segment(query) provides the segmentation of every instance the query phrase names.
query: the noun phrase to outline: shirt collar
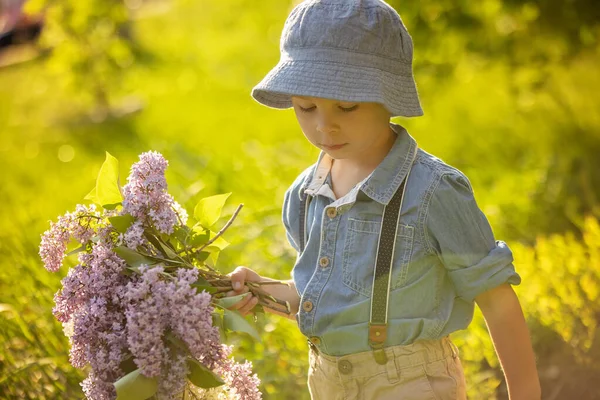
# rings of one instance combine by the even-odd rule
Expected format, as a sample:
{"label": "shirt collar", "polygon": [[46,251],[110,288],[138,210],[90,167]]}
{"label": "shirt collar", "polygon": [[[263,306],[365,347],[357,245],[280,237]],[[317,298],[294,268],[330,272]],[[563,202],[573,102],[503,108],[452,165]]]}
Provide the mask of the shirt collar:
{"label": "shirt collar", "polygon": [[[360,187],[359,189],[372,199],[384,205],[388,204],[396,191],[406,176],[410,168],[417,145],[416,141],[408,133],[404,127],[394,123],[390,123],[392,130],[396,133],[397,137],[392,147],[386,156],[371,174],[366,179],[359,183]],[[318,194],[324,184],[331,169],[333,161],[325,152],[321,151],[317,161],[316,166],[308,183],[300,192],[300,196],[304,192],[313,196]]]}

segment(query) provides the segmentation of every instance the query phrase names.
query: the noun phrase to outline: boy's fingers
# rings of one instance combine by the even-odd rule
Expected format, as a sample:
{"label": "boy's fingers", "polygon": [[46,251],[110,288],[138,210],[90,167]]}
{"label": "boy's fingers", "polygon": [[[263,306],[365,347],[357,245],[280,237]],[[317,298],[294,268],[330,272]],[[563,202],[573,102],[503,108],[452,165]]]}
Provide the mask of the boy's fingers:
{"label": "boy's fingers", "polygon": [[239,295],[245,293],[249,291],[249,289],[247,286],[243,286],[241,290],[237,291],[230,291],[226,292],[226,296],[229,297],[231,297]]}
{"label": "boy's fingers", "polygon": [[243,315],[245,316],[246,315],[256,306],[258,302],[258,298],[256,297],[252,297],[243,307],[239,309],[239,312]]}
{"label": "boy's fingers", "polygon": [[239,310],[242,308],[251,301],[254,297],[251,293],[244,298],[238,302],[229,307],[228,309],[233,310]]}

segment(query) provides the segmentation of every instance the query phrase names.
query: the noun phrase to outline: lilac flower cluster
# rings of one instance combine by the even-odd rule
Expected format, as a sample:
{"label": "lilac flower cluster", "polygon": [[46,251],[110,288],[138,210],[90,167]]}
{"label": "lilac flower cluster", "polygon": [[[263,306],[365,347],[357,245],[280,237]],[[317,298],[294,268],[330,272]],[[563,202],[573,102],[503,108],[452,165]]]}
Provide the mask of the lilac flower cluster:
{"label": "lilac flower cluster", "polygon": [[187,356],[173,348],[169,348],[169,356],[166,360],[161,377],[157,393],[157,399],[162,400],[181,399],[186,385],[186,376],[189,371],[187,365]]}
{"label": "lilac flower cluster", "polygon": [[[164,173],[168,162],[158,153],[150,152],[140,155],[140,161],[133,166],[124,191],[123,209],[98,211],[94,205],[86,206],[78,205],[75,211],[59,217],[42,236],[40,254],[46,269],[55,272],[61,267],[71,237],[88,247],[78,254],[78,264],[69,270],[62,282],[62,288],[55,296],[54,316],[63,324],[71,342],[70,361],[76,368],[91,367],[91,372],[81,384],[87,399],[114,399],[116,395],[114,383],[129,371],[122,370],[123,362],[130,358],[146,377],[156,377],[159,383],[157,399],[169,399],[185,390],[189,356],[195,359],[222,376],[231,387],[227,389],[234,398],[249,400],[260,399],[257,376],[251,376],[251,364],[238,364],[230,358],[231,348],[221,344],[218,328],[212,325],[213,308],[211,295],[192,286],[199,278],[199,269],[179,267],[166,269],[162,264],[131,269],[115,251],[115,247],[124,245],[136,251],[140,245],[153,246],[143,238],[146,230],[168,234],[173,232],[175,225],[187,223],[187,213],[167,194]],[[124,234],[119,235],[109,222],[108,217],[128,214],[135,220]]]}
{"label": "lilac flower cluster", "polygon": [[236,399],[245,400],[258,400],[262,399],[262,395],[258,388],[260,381],[256,374],[252,374],[252,363],[247,361],[243,364],[238,363],[230,357],[232,346],[222,345],[224,352],[224,356],[215,370],[221,374],[231,395]]}
{"label": "lilac flower cluster", "polygon": [[198,270],[179,268],[174,276],[165,274],[163,266],[148,267],[143,265],[140,269],[141,276],[128,284],[126,297],[127,307],[125,313],[127,320],[127,336],[129,348],[137,365],[145,376],[161,376],[158,394],[173,393],[182,390],[188,370],[185,363],[178,354],[177,345],[170,345],[164,336],[171,334],[185,343],[190,355],[199,360],[207,354],[217,354],[222,357],[218,328],[212,326],[212,316],[211,295],[205,292],[198,293],[191,285],[198,280]]}
{"label": "lilac flower cluster", "polygon": [[89,398],[97,399],[114,398],[114,388],[112,383],[122,375],[120,364],[126,354],[127,348],[125,325],[125,317],[122,305],[126,294],[127,277],[122,273],[126,263],[112,251],[110,244],[101,240],[93,246],[91,253],[80,253],[79,259],[80,264],[70,270],[68,274],[62,281],[63,288],[55,296],[55,305],[53,312],[57,319],[64,323],[72,323],[70,361],[75,367],[82,368],[89,363],[93,372],[82,384],[84,391]]}
{"label": "lilac flower cluster", "polygon": [[136,223],[131,226],[124,237],[128,246],[135,249],[139,245],[144,244],[143,235],[143,226],[147,224],[154,226],[160,233],[171,234],[174,226],[178,221],[178,215],[175,209],[176,202],[171,195],[167,193],[167,185],[165,177],[165,171],[168,165],[167,160],[158,152],[147,152],[140,155],[140,161],[132,165],[128,181],[122,190],[124,196],[122,213],[131,215],[136,219]]}
{"label": "lilac flower cluster", "polygon": [[258,389],[260,381],[256,374],[252,374],[252,365],[249,361],[243,364],[237,363],[234,359],[230,358],[232,347],[222,344],[221,347],[222,357],[217,361],[217,365],[214,371],[221,375],[225,382],[225,386],[209,389],[192,388],[192,392],[205,400],[258,400],[262,399],[262,395]]}
{"label": "lilac flower cluster", "polygon": [[86,206],[82,205],[77,205],[75,212],[69,212],[59,218],[56,223],[50,222],[50,228],[42,235],[39,253],[46,268],[52,272],[56,272],[61,266],[71,237],[83,244],[92,238],[98,226],[101,215],[96,209],[95,205]]}

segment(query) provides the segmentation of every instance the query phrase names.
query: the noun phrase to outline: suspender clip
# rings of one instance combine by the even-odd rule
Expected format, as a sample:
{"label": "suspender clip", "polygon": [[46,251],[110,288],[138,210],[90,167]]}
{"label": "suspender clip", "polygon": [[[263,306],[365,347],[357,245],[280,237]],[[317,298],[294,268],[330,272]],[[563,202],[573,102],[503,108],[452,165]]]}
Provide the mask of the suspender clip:
{"label": "suspender clip", "polygon": [[383,348],[379,348],[381,349],[374,349],[373,352],[374,357],[376,362],[381,365],[385,365],[387,363],[388,359],[385,352]]}
{"label": "suspender clip", "polygon": [[387,357],[384,348],[384,344],[386,339],[387,333],[387,324],[379,324],[369,323],[369,344],[373,350],[374,358],[378,364],[383,365],[387,363]]}
{"label": "suspender clip", "polygon": [[387,336],[387,323],[380,324],[374,323],[369,323],[369,342],[371,346],[375,345],[379,345],[383,346],[386,340]]}

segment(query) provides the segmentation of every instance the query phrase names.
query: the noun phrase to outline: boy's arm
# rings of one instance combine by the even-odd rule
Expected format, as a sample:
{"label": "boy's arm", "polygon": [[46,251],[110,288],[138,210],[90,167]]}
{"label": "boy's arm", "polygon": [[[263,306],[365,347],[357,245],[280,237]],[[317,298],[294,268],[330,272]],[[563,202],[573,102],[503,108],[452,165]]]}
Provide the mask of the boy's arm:
{"label": "boy's arm", "polygon": [[[265,311],[282,316],[286,317],[295,321],[295,317],[299,310],[299,306],[300,298],[297,293],[297,290],[292,279],[284,282],[288,285],[265,285],[261,288],[275,298],[280,300],[287,301],[290,306],[290,314],[281,313],[265,306]],[[265,282],[272,281],[272,279],[263,277],[261,281]]]}
{"label": "boy's arm", "polygon": [[541,390],[528,328],[519,301],[510,284],[504,284],[487,291],[474,298],[483,314],[492,340],[505,375],[509,393],[510,400],[541,400]]}
{"label": "boy's arm", "polygon": [[[290,314],[281,313],[269,308],[265,307],[265,311],[295,320],[295,316],[299,309],[300,298],[294,283],[291,279],[287,281],[282,281],[286,284],[268,285],[264,285],[260,288],[275,298],[279,300],[287,301],[290,306]],[[249,288],[243,284],[247,281],[264,282],[271,282],[276,280],[270,278],[261,276],[251,269],[244,267],[237,267],[230,275],[234,291],[227,292],[227,296],[233,296],[248,292]],[[230,308],[237,310],[244,316],[251,311],[258,302],[258,298],[250,294]]]}

